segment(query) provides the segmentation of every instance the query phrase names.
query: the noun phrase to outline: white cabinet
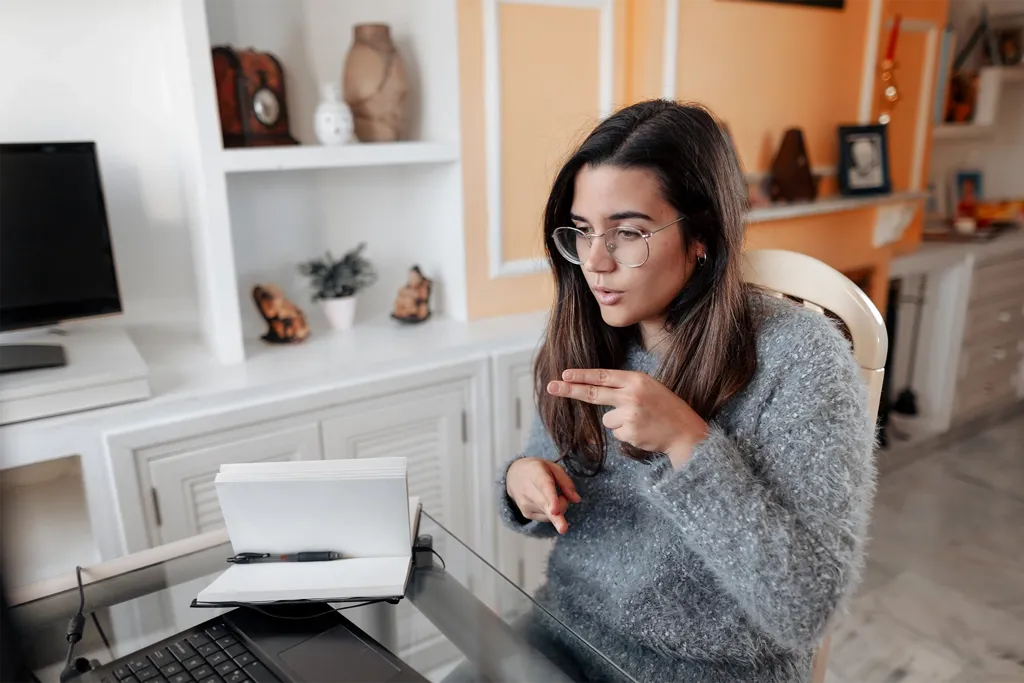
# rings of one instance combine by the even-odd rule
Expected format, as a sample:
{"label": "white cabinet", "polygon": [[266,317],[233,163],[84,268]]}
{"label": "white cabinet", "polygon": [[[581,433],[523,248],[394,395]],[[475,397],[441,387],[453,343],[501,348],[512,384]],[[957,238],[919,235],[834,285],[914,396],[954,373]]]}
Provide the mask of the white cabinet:
{"label": "white cabinet", "polygon": [[222,521],[213,481],[220,465],[234,462],[388,456],[400,455],[408,458],[410,494],[420,496],[424,509],[470,546],[478,544],[485,529],[476,514],[484,471],[475,464],[474,454],[484,457],[490,447],[490,410],[486,360],[477,359],[424,370],[402,373],[281,400],[110,434],[106,437],[127,549],[129,553],[220,527]]}
{"label": "white cabinet", "polygon": [[142,451],[141,455],[148,463],[154,544],[166,543],[209,531],[224,525],[213,482],[221,464],[230,463],[320,459],[321,455],[318,424],[312,422],[293,426],[273,428],[243,437],[230,433],[218,435],[220,442],[207,446],[169,453],[164,448]]}
{"label": "white cabinet", "polygon": [[404,455],[408,461],[408,481],[410,495],[419,496],[424,509],[460,538],[467,538],[471,527],[465,523],[469,516],[467,491],[473,486],[466,466],[468,419],[467,388],[464,382],[454,382],[382,396],[338,408],[334,416],[325,418],[322,423],[324,458],[366,458]]}
{"label": "white cabinet", "polygon": [[[467,540],[472,537],[470,494],[474,487],[468,442],[470,382],[456,381],[381,396],[334,409],[333,415],[322,420],[323,451],[326,458],[361,458],[404,456],[408,462],[408,483],[410,495],[419,497],[424,510],[459,538]],[[431,660],[448,656],[438,629],[424,617],[413,610],[399,610],[396,625],[396,649],[402,657],[414,656]],[[456,573],[465,570],[458,561],[464,555],[444,547],[444,539],[434,539],[434,548],[441,557],[446,557],[447,570]]]}
{"label": "white cabinet", "polygon": [[[495,426],[496,440],[494,458],[495,471],[498,477],[511,458],[524,451],[536,412],[532,367],[533,355],[529,350],[498,355],[494,358]],[[511,531],[499,522],[496,537],[498,564],[503,574],[531,594],[544,583],[547,558],[552,545],[552,540],[529,538]]]}

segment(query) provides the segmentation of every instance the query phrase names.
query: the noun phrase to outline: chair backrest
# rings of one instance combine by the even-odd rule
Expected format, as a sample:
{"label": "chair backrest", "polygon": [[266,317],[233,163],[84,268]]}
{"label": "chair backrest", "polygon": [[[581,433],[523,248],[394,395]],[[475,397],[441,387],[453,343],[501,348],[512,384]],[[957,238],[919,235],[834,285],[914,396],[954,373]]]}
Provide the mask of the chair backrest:
{"label": "chair backrest", "polygon": [[854,356],[861,369],[861,374],[868,388],[870,428],[873,434],[879,405],[888,346],[888,336],[883,317],[868,296],[853,282],[837,270],[808,255],[784,250],[765,249],[746,252],[743,273],[745,280],[768,291],[839,320],[850,337]]}
{"label": "chair backrest", "polygon": [[[853,353],[861,369],[861,374],[868,388],[869,428],[873,436],[880,399],[888,346],[888,336],[883,318],[871,300],[859,287],[843,274],[824,263],[807,255],[784,250],[766,249],[746,252],[743,273],[745,281],[757,285],[773,294],[790,300],[839,320],[852,343]],[[815,654],[812,669],[812,683],[825,683],[830,640],[827,635]]]}

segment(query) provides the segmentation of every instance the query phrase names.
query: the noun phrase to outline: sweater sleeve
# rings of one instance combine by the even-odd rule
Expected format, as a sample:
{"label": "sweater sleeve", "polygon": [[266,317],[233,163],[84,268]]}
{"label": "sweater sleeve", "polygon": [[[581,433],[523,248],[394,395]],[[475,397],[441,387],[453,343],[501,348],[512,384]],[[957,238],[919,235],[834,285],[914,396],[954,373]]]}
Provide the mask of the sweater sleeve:
{"label": "sweater sleeve", "polygon": [[786,648],[805,649],[812,646],[859,574],[874,484],[873,438],[866,406],[866,393],[847,342],[822,315],[820,321],[787,323],[786,328],[769,335],[768,367],[758,368],[768,381],[758,382],[769,389],[754,403],[761,408],[757,426],[748,433],[730,435],[712,423],[708,438],[696,447],[691,460],[676,471],[664,458],[649,472],[641,490],[679,532],[682,544],[698,555],[753,623]]}
{"label": "sweater sleeve", "polygon": [[499,516],[504,524],[515,531],[538,538],[553,537],[557,535],[555,527],[549,522],[539,522],[523,517],[512,499],[507,495],[506,480],[509,467],[517,460],[526,457],[536,457],[554,461],[560,458],[557,449],[538,416],[534,415],[528,439],[524,451],[507,462],[501,471],[501,476],[497,484],[497,496]]}

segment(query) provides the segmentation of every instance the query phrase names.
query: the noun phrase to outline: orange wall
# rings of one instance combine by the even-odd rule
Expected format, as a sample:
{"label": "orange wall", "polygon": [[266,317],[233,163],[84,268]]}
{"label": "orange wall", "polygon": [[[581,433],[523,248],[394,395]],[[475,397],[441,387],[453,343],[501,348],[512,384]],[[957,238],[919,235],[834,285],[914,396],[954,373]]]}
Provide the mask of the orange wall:
{"label": "orange wall", "polygon": [[[802,127],[813,166],[831,166],[837,162],[836,125],[856,122],[870,11],[869,0],[847,0],[844,11],[740,0],[679,0],[676,98],[705,102],[728,124],[747,171],[765,171],[785,129]],[[502,243],[508,260],[541,255],[540,216],[549,185],[560,160],[596,120],[598,13],[597,9],[500,4],[502,103]],[[469,312],[472,318],[537,310],[549,306],[552,289],[548,273],[491,279],[488,271],[482,8],[480,0],[458,0],[463,136],[463,159]],[[873,209],[750,226],[748,246],[798,248],[846,270],[867,267],[879,277],[870,292],[878,304],[883,302],[891,248],[873,249],[870,244]],[[615,0],[615,37],[614,99],[616,106],[661,95],[666,0]],[[892,170],[897,190],[907,186],[923,57],[920,34],[903,38],[898,56],[903,97],[891,128]],[[944,23],[948,0],[882,0],[883,19],[895,12]]]}
{"label": "orange wall", "polygon": [[705,103],[727,122],[746,170],[766,171],[785,130],[792,127],[802,128],[812,167],[836,164],[836,124],[856,123],[869,4],[864,0],[847,0],[846,8],[840,11],[771,3],[713,0],[682,0],[679,13],[679,48],[676,97]]}

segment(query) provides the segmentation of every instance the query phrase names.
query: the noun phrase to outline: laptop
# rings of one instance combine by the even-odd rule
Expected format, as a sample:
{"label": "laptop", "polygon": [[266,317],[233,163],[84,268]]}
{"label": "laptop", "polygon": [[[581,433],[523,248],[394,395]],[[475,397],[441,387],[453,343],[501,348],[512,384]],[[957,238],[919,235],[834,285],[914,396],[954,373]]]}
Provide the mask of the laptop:
{"label": "laptop", "polygon": [[[278,682],[311,683],[428,683],[426,679],[328,604],[319,601],[281,604],[264,604],[257,607],[240,607],[89,672],[74,680],[86,683],[265,683]],[[410,499],[410,522],[413,539],[417,538],[420,506],[418,498]]]}
{"label": "laptop", "polygon": [[323,602],[236,609],[84,674],[77,680],[90,683],[269,683],[279,682],[324,683],[424,683],[428,680],[412,669],[350,621]]}

